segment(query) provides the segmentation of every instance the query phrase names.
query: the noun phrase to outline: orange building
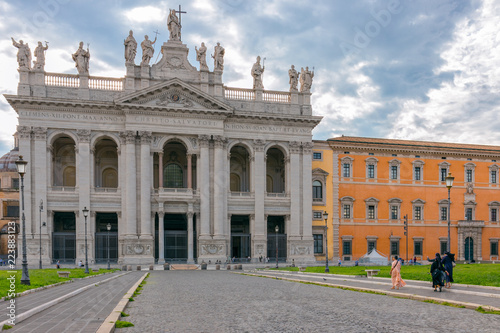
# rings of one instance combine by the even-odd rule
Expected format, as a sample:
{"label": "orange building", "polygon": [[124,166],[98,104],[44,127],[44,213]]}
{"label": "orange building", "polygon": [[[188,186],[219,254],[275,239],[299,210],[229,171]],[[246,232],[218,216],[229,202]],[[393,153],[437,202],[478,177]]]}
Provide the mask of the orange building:
{"label": "orange building", "polygon": [[[317,197],[319,192],[314,192],[314,182],[325,187],[323,199],[313,198],[313,212],[329,211],[329,258],[335,260],[339,258],[345,261],[355,260],[374,248],[386,257],[397,255],[407,259],[415,256],[420,260],[434,257],[436,252],[446,253],[448,233],[448,191],[444,179],[450,172],[455,179],[450,190],[450,240],[451,252],[457,254],[457,260],[494,261],[498,260],[500,192],[499,177],[500,147],[476,145],[352,137],[343,136],[325,141],[315,141],[314,152],[322,154],[322,160],[313,158],[313,191]],[[319,235],[324,221],[313,221],[313,234]],[[324,179],[315,178],[315,170],[324,172]],[[405,235],[405,215],[408,219],[408,239]],[[317,260],[324,260],[324,255],[317,252]]]}

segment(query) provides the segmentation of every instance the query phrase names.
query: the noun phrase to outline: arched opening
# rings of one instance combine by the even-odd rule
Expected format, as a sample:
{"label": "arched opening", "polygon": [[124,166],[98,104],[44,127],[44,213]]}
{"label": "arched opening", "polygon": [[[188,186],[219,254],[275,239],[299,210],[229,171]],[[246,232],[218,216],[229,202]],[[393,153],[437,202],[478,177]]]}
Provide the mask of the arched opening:
{"label": "arched opening", "polygon": [[283,153],[280,149],[276,148],[270,148],[267,152],[266,173],[267,185],[266,183],[267,193],[285,193],[285,177],[286,173],[285,166],[285,158]]}
{"label": "arched opening", "polygon": [[[154,180],[155,187],[174,188],[187,188],[189,183],[188,180],[188,157],[185,145],[177,141],[171,141],[164,145],[163,151],[155,156],[154,165],[155,172]],[[195,165],[195,158],[191,157],[192,158],[191,168],[194,169]],[[195,171],[193,170],[191,174],[191,178],[194,178]],[[160,160],[160,155],[162,159]]]}
{"label": "arched opening", "polygon": [[250,192],[250,164],[249,153],[245,147],[236,145],[230,149],[230,190],[233,192]]}
{"label": "arched opening", "polygon": [[52,164],[53,186],[59,186],[76,187],[76,166],[75,143],[73,139],[67,136],[61,136],[54,141],[53,145],[53,157]]}
{"label": "arched opening", "polygon": [[472,262],[474,261],[474,244],[473,239],[472,237],[468,237],[465,239],[464,250],[465,260]]}
{"label": "arched opening", "polygon": [[314,181],[313,182],[313,189],[312,187],[313,193],[313,201],[321,201],[323,198],[323,191],[322,184],[320,181],[316,180]]}
{"label": "arched opening", "polygon": [[95,161],[94,169],[95,187],[116,188],[118,187],[118,161],[117,144],[112,140],[108,138],[102,138],[95,145]]}

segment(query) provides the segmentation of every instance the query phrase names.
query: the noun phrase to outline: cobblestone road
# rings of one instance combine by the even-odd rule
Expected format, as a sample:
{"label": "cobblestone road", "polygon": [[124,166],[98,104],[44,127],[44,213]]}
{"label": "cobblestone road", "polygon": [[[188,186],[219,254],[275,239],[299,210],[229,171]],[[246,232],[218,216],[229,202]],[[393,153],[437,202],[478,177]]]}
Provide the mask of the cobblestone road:
{"label": "cobblestone road", "polygon": [[221,271],[153,271],[148,279],[141,294],[125,310],[131,315],[125,319],[133,323],[135,327],[120,329],[118,332],[319,332],[499,332],[500,316],[482,314],[472,310],[458,308],[384,296],[272,279],[239,275]]}

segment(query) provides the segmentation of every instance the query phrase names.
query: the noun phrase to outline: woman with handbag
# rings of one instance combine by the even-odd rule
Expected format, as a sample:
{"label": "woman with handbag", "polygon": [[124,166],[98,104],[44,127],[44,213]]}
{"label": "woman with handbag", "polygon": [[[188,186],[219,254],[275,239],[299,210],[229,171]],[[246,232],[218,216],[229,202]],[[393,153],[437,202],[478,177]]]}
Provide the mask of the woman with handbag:
{"label": "woman with handbag", "polygon": [[392,285],[391,289],[398,289],[406,285],[406,283],[402,280],[400,272],[401,266],[401,262],[396,255],[395,258],[393,262],[392,263],[390,273],[391,277]]}

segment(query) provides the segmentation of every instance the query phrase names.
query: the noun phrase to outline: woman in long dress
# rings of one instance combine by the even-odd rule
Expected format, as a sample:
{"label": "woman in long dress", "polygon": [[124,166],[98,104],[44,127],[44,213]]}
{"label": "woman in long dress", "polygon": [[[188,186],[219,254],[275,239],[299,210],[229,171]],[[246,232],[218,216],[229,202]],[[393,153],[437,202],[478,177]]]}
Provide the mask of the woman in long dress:
{"label": "woman in long dress", "polygon": [[399,257],[395,256],[395,260],[392,262],[390,274],[391,274],[392,285],[391,289],[400,289],[398,288],[403,287],[407,284],[402,280],[400,272],[401,268],[401,261],[397,258]]}
{"label": "woman in long dress", "polygon": [[446,274],[446,288],[451,288],[451,283],[454,282],[453,277],[453,264],[455,260],[454,255],[447,251],[445,255],[442,259],[442,263],[443,263]]}
{"label": "woman in long dress", "polygon": [[438,287],[440,292],[441,292],[444,285],[444,280],[445,270],[443,266],[441,258],[439,253],[436,253],[436,257],[433,261],[431,267],[430,272],[432,276],[433,285],[434,291],[438,291],[437,290]]}

